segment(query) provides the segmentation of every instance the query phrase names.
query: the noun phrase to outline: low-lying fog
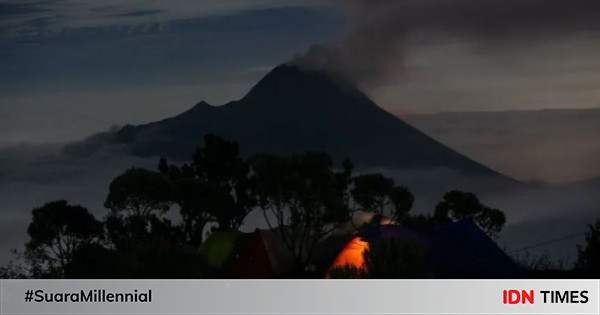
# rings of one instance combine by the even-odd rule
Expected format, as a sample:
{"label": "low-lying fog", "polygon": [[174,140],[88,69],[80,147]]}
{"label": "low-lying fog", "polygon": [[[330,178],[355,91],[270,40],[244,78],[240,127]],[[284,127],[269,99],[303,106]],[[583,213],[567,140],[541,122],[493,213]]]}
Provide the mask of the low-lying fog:
{"label": "low-lying fog", "polygon": [[[576,244],[582,241],[586,226],[600,217],[600,166],[597,162],[600,155],[600,143],[596,140],[600,130],[600,110],[539,111],[535,112],[461,113],[413,116],[403,118],[435,138],[472,158],[525,183],[511,188],[501,187],[490,179],[466,177],[451,171],[439,169],[415,170],[372,169],[360,172],[382,172],[394,178],[397,183],[409,186],[416,196],[415,213],[431,212],[446,190],[458,189],[476,192],[485,204],[501,209],[506,213],[508,222],[498,243],[509,252],[533,246],[530,250],[512,254],[521,256],[528,252],[534,256],[546,253],[556,260],[566,260],[572,264],[576,253]],[[123,148],[113,147],[88,158],[77,158],[60,155],[60,145],[37,146],[24,145],[0,149],[0,198],[3,202],[0,212],[0,265],[12,258],[9,249],[21,249],[27,238],[26,231],[32,209],[49,201],[63,198],[89,208],[99,219],[108,212],[102,206],[110,181],[126,169],[133,166],[156,169],[157,160],[128,156]],[[247,219],[244,229],[251,230],[257,227],[264,227],[262,216],[253,212]],[[567,239],[556,242],[551,241],[563,238]]]}

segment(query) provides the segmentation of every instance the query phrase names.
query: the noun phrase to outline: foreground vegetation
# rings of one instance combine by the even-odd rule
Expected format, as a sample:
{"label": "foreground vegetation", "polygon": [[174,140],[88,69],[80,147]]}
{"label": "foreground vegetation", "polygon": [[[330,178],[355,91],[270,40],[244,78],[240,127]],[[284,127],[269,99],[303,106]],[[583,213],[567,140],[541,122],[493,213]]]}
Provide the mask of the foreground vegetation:
{"label": "foreground vegetation", "polygon": [[[431,216],[410,214],[414,199],[409,189],[380,174],[354,174],[352,162],[345,160],[337,170],[326,153],[310,152],[286,156],[271,154],[257,154],[247,158],[240,157],[238,144],[207,134],[203,148],[197,149],[189,163],[177,165],[161,158],[157,170],[134,168],[127,170],[111,182],[105,204],[108,213],[99,221],[84,207],[61,200],[49,202],[32,211],[32,220],[27,231],[30,238],[22,254],[23,264],[12,263],[0,269],[0,277],[65,278],[204,278],[217,276],[216,270],[211,270],[199,248],[208,232],[238,230],[250,212],[257,209],[263,213],[266,224],[280,239],[294,259],[295,276],[309,276],[306,271],[318,243],[330,232],[341,224],[350,220],[356,211],[367,211],[392,218],[396,223],[417,228],[428,228],[456,220],[471,219],[491,237],[497,237],[506,221],[503,211],[484,206],[473,193],[457,191],[447,192]],[[366,270],[348,268],[332,271],[332,277],[373,278],[431,277],[427,270],[418,268],[418,260],[423,251],[411,244],[392,240],[372,245],[365,254]],[[600,243],[600,220],[586,235],[587,244],[580,249],[576,268],[598,278]]]}

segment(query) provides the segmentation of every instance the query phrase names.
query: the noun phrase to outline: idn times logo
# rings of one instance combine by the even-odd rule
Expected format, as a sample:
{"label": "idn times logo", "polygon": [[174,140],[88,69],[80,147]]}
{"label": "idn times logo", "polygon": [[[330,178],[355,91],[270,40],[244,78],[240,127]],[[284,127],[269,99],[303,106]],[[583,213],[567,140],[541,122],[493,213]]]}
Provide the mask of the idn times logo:
{"label": "idn times logo", "polygon": [[[554,291],[548,290],[540,290],[538,294],[538,303],[541,295],[541,303],[558,304],[583,304],[588,303],[589,299],[587,290]],[[536,300],[536,295],[534,290],[503,290],[503,304],[534,304]]]}

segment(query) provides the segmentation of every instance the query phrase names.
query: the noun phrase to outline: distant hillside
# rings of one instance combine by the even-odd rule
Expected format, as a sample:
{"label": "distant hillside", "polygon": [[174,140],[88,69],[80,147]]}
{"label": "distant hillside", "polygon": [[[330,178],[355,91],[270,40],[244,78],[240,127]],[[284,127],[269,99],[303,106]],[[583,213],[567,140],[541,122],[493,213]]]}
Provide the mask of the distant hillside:
{"label": "distant hillside", "polygon": [[252,88],[243,99],[220,106],[212,106],[202,101],[189,110],[177,116],[157,122],[136,126],[127,125],[114,134],[95,138],[66,148],[66,152],[73,153],[87,152],[107,142],[126,144],[134,154],[142,156],[163,156],[180,160],[189,158],[191,152],[201,143],[205,134],[214,133],[240,143],[244,153],[264,151],[286,153],[310,150],[328,151],[338,162],[345,157],[351,158],[359,167],[384,167],[408,169],[438,167],[458,171],[466,174],[502,176],[494,171],[448,148],[379,107],[350,83],[323,73],[302,70],[296,67],[284,65],[274,69]]}
{"label": "distant hillside", "polygon": [[542,180],[556,183],[578,181],[600,176],[600,142],[598,138],[600,134],[600,107],[591,109],[564,109],[492,112],[462,112],[425,115],[401,116],[408,122],[430,136],[455,149],[507,175],[522,180]]}

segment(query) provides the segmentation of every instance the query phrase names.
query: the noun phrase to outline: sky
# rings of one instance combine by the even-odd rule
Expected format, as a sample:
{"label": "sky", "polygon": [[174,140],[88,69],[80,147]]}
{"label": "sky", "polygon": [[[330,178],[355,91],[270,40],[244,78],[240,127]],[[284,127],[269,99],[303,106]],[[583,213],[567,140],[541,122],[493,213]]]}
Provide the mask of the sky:
{"label": "sky", "polygon": [[316,60],[354,79],[379,105],[398,115],[455,111],[494,111],[554,108],[587,108],[600,106],[600,39],[599,4],[591,0],[492,0],[484,2],[472,0],[325,1],[309,0],[178,0],[170,1],[148,0],[0,0],[0,146],[72,141],[116,125],[148,122],[178,114],[202,100],[219,105],[239,98],[273,66],[301,57]]}

